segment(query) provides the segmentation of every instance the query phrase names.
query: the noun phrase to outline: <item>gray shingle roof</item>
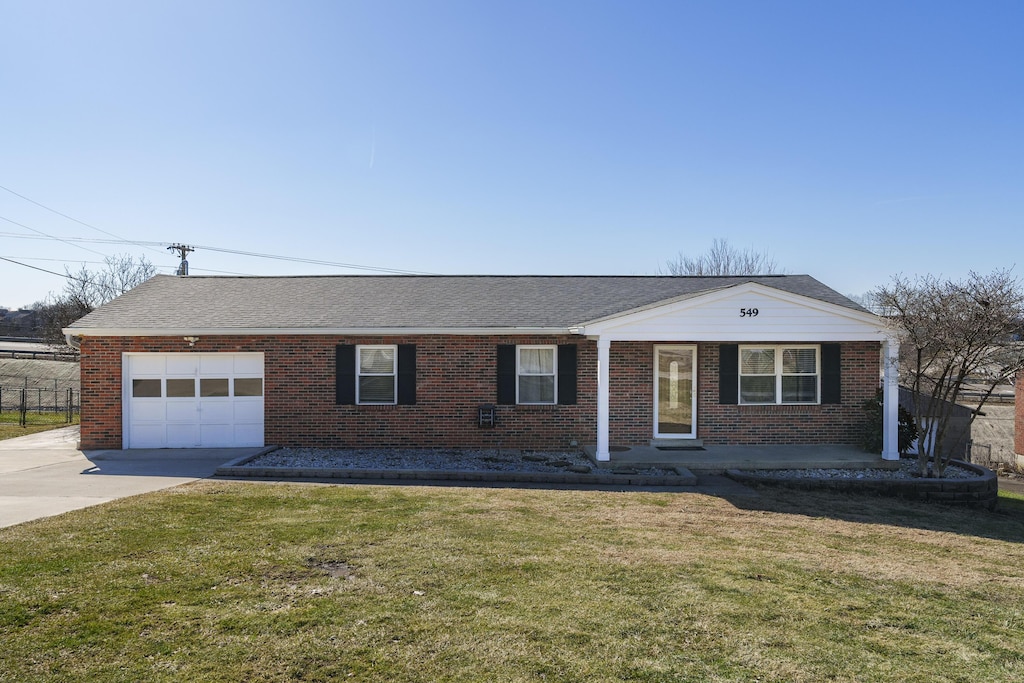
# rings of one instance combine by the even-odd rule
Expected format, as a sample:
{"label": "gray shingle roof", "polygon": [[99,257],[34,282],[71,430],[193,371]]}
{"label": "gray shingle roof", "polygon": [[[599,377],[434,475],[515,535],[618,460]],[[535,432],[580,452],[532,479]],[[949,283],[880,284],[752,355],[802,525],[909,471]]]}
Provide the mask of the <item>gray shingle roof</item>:
{"label": "gray shingle roof", "polygon": [[864,312],[861,307],[808,275],[705,277],[645,276],[308,276],[277,277],[175,276],[159,275],[70,325],[72,332],[87,333],[91,330],[273,329],[532,328],[563,329],[660,302],[751,282]]}

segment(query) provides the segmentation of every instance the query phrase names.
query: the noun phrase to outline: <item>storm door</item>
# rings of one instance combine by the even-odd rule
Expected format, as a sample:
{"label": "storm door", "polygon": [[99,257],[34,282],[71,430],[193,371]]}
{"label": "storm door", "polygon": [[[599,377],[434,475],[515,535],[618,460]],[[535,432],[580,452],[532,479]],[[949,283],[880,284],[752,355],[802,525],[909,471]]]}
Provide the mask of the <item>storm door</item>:
{"label": "storm door", "polygon": [[655,438],[696,438],[696,366],[697,346],[655,346],[655,415],[654,434]]}

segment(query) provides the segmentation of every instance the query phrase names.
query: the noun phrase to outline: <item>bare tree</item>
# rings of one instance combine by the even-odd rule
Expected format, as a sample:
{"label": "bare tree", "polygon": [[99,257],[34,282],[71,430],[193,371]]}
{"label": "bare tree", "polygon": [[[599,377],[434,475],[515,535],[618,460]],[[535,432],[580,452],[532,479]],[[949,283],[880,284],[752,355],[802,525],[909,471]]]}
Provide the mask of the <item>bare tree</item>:
{"label": "bare tree", "polygon": [[669,275],[712,276],[737,275],[765,275],[782,273],[773,257],[767,252],[757,252],[751,248],[739,249],[730,245],[726,239],[715,238],[710,249],[705,253],[693,258],[680,252],[676,258],[666,262],[666,268]]}
{"label": "bare tree", "polygon": [[919,472],[926,477],[930,458],[934,466],[932,474],[942,476],[953,452],[947,441],[961,437],[951,433],[950,426],[954,406],[967,385],[980,393],[978,407],[970,417],[971,423],[996,388],[1009,382],[1024,366],[1024,343],[1020,342],[1024,312],[1024,294],[1018,281],[1006,270],[998,270],[986,276],[971,272],[966,281],[943,280],[932,276],[920,276],[911,280],[897,275],[889,286],[880,288],[874,294],[877,306],[901,341],[899,377],[913,391],[916,422],[921,434],[918,446]]}
{"label": "bare tree", "polygon": [[875,299],[875,292],[868,292],[859,294],[848,293],[845,296],[855,303],[872,312],[877,313],[877,303]]}
{"label": "bare tree", "polygon": [[151,278],[156,272],[156,268],[143,255],[138,258],[125,254],[106,257],[102,270],[90,271],[83,263],[76,273],[65,267],[66,279],[62,294],[34,304],[41,317],[41,327],[44,339],[54,344],[64,344],[64,337],[61,330],[101,305],[110,301]]}

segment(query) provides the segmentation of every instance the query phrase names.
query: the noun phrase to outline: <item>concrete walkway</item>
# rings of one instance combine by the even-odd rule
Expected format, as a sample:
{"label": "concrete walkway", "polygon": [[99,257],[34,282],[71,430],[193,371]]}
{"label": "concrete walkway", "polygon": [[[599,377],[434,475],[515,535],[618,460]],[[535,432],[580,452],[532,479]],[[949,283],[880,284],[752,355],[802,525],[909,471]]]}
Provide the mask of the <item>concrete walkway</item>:
{"label": "concrete walkway", "polygon": [[228,461],[262,449],[223,449],[111,451],[81,451],[77,449],[78,427],[73,426],[0,441],[0,528],[126,497],[158,490],[212,476],[217,467]]}

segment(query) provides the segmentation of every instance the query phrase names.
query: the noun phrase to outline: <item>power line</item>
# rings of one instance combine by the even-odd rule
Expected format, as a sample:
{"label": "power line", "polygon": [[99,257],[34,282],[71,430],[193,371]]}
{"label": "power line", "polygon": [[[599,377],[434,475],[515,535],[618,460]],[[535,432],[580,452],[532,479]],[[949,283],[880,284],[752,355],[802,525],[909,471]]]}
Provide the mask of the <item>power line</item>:
{"label": "power line", "polygon": [[[0,236],[27,239],[55,239],[60,241],[123,245],[128,244],[140,246],[161,246],[169,243],[146,241],[129,241],[121,239],[103,239],[99,238],[65,237],[60,238],[51,236],[41,237],[37,235],[29,235],[22,233],[4,232],[0,232]],[[22,225],[5,217],[0,216],[0,220],[4,220],[18,225]]]}
{"label": "power line", "polygon": [[86,280],[82,279],[66,273],[59,273],[35,266],[19,262],[12,259],[0,256],[0,260],[6,261],[18,265],[60,277],[73,280],[87,284],[90,283]]}
{"label": "power line", "polygon": [[[50,262],[67,263],[68,259],[14,256],[4,260],[17,259],[21,261],[41,261]],[[234,271],[227,271],[215,269],[199,268],[190,268],[190,270],[239,276],[255,276],[251,273],[245,273]],[[106,261],[80,261],[76,260],[77,263],[92,265],[105,265]],[[153,266],[159,270],[174,270],[178,266]]]}
{"label": "power line", "polygon": [[0,219],[32,231],[44,236],[47,238],[59,241],[72,246],[103,256],[107,256],[107,255],[92,249],[73,243],[73,241],[54,236],[0,215]]}
{"label": "power line", "polygon": [[4,186],[0,185],[1,189],[22,199],[64,218],[99,232],[118,239],[141,246],[146,246],[142,243],[136,243],[126,239],[114,233],[102,229],[61,212],[8,188]]}
{"label": "power line", "polygon": [[[435,273],[423,271],[408,270],[321,260],[244,251],[208,246],[196,245],[194,249],[252,257],[340,268],[400,274],[431,275]],[[150,242],[74,237],[60,238],[46,235],[46,238],[69,242],[77,242],[113,244],[153,245],[165,247],[170,247],[173,243],[163,242]],[[44,239],[34,235],[0,232],[0,236],[28,239]],[[1,219],[20,225],[15,222],[0,216]]]}
{"label": "power line", "polygon": [[195,249],[233,254],[254,257],[334,267],[382,272],[401,274],[432,275],[433,273],[421,271],[404,270],[374,266],[334,262],[312,259],[258,253],[205,246],[196,246]]}

